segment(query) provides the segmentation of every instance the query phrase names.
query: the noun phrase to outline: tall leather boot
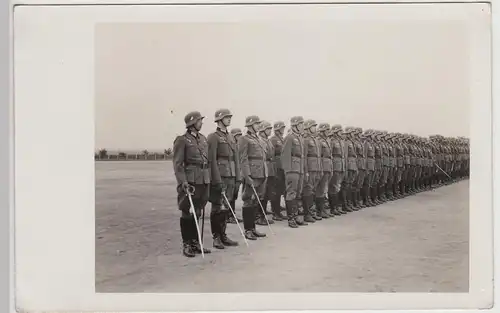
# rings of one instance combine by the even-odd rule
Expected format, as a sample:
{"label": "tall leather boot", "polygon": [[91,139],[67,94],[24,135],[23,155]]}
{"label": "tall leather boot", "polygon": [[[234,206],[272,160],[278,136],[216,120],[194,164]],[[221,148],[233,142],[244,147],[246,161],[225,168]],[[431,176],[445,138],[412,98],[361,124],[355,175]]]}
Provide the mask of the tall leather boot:
{"label": "tall leather boot", "polygon": [[232,240],[228,237],[226,232],[227,226],[227,215],[228,215],[232,214],[228,211],[226,211],[221,213],[220,221],[221,227],[220,225],[221,235],[221,241],[224,246],[237,246],[240,244],[236,241]]}
{"label": "tall leather boot", "polygon": [[191,243],[192,238],[192,234],[190,234],[190,229],[189,220],[184,218],[180,218],[180,226],[181,234],[183,245],[183,255],[187,257],[195,257],[195,253],[192,248]]}
{"label": "tall leather boot", "polygon": [[361,208],[366,208],[367,206],[367,201],[365,193],[365,187],[363,186],[357,191],[358,193],[359,203]]}
{"label": "tall leather boot", "polygon": [[320,217],[326,219],[332,217],[327,210],[326,206],[325,205],[326,199],[323,197],[319,198],[316,198],[316,206],[319,213],[320,211]]}
{"label": "tall leather boot", "polygon": [[[202,250],[201,249],[201,245],[198,239],[196,224],[194,218],[190,218],[189,220],[188,218],[191,237],[191,246],[194,252],[198,254],[200,254]],[[203,248],[203,253],[207,254],[212,252],[211,251],[211,250],[207,248]]]}
{"label": "tall leather boot", "polygon": [[243,207],[242,209],[243,221],[245,233],[245,237],[250,240],[255,240],[257,239],[255,235],[254,235],[252,231],[254,222],[255,220],[255,213],[252,207]]}
{"label": "tall leather boot", "polygon": [[[266,234],[258,231],[257,232],[256,225],[255,219],[252,224],[252,228],[251,230],[254,236],[258,238],[266,237]],[[256,205],[258,206],[253,206],[252,209],[254,210],[253,215],[255,215],[255,213],[257,210],[261,210],[260,205]],[[266,225],[267,227],[267,222]]]}
{"label": "tall leather boot", "polygon": [[213,247],[217,249],[224,249],[225,247],[222,242],[221,233],[222,233],[221,224],[220,218],[221,216],[220,212],[216,213],[212,212],[210,215],[210,221],[211,229],[213,240]]}
{"label": "tall leather boot", "polygon": [[311,196],[311,206],[309,211],[312,218],[316,220],[322,220],[320,208],[318,208],[315,195]]}
{"label": "tall leather boot", "polygon": [[[304,210],[305,203],[304,205],[304,196],[301,197],[303,198],[297,199],[295,201],[296,204],[294,208],[295,212],[294,214],[295,216],[295,220],[298,226],[305,226],[309,224],[304,220],[303,214]],[[300,208],[302,208],[302,213],[300,212]]]}
{"label": "tall leather boot", "polygon": [[342,215],[341,211],[340,213],[339,210],[339,194],[337,193],[333,193],[329,195],[330,209],[330,214],[333,215]]}
{"label": "tall leather boot", "polygon": [[287,209],[288,226],[291,228],[297,228],[299,227],[296,222],[296,215],[295,217],[296,207],[297,205],[296,200],[287,200],[286,202],[285,200],[286,211]]}
{"label": "tall leather boot", "polygon": [[[230,213],[228,217],[228,223],[234,224],[238,224],[236,222],[236,220],[232,214]],[[234,200],[230,201],[231,208],[232,208],[235,214],[236,214],[236,210],[235,205],[236,205]],[[238,223],[242,223],[243,221],[242,219],[238,218]]]}
{"label": "tall leather boot", "polygon": [[371,196],[373,200],[372,201],[374,206],[376,206],[380,204],[379,200],[378,199],[378,187],[376,186],[374,186],[370,188]]}
{"label": "tall leather boot", "polygon": [[348,206],[348,198],[346,188],[342,188],[340,195],[341,198],[342,212],[350,212]]}
{"label": "tall leather boot", "polygon": [[354,209],[352,201],[352,191],[351,187],[347,187],[345,188],[346,206],[345,211],[350,212],[354,212]]}
{"label": "tall leather boot", "polygon": [[313,202],[314,197],[309,195],[307,196],[303,196],[303,201],[304,217],[304,221],[308,223],[313,223],[316,221],[311,214],[311,209]]}
{"label": "tall leather boot", "polygon": [[381,185],[380,187],[379,185],[379,197],[381,202],[384,203],[386,202],[385,189],[385,185]]}
{"label": "tall leather boot", "polygon": [[364,202],[366,207],[372,207],[374,205],[371,199],[370,187],[366,185],[364,186],[363,187],[363,194]]}
{"label": "tall leather boot", "polygon": [[271,201],[271,205],[273,213],[273,219],[276,221],[281,221],[285,219],[281,212],[280,199],[278,198],[279,199],[274,199]]}

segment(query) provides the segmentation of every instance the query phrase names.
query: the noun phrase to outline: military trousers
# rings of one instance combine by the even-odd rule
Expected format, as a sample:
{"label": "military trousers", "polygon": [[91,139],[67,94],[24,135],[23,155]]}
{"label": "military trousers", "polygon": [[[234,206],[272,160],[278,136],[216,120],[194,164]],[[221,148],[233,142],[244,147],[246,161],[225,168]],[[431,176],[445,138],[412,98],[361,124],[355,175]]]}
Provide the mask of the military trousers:
{"label": "military trousers", "polygon": [[379,186],[379,182],[380,182],[383,170],[383,168],[375,168],[374,173],[373,171],[372,186],[373,187]]}
{"label": "military trousers", "polygon": [[316,197],[319,198],[325,197],[326,194],[328,194],[329,184],[331,180],[332,174],[332,172],[323,172],[323,174],[322,174],[319,182],[318,187],[316,190]]}
{"label": "military trousers", "polygon": [[264,199],[266,190],[267,182],[267,178],[252,178],[253,182],[253,187],[245,181],[243,184],[242,196],[243,206],[242,210],[244,229],[246,231],[255,229],[255,222],[256,216],[262,209],[260,206]]}
{"label": "military trousers", "polygon": [[[267,178],[252,178],[253,182],[253,187],[246,182],[243,183],[242,198],[243,203],[243,207],[258,207],[260,206],[259,202],[264,200],[267,184]],[[255,194],[256,191],[257,197]],[[254,191],[255,188],[255,193]]]}
{"label": "military trousers", "polygon": [[[196,214],[197,217],[199,218],[208,201],[209,197],[209,184],[196,184],[194,185],[190,185],[194,187],[194,193],[191,197]],[[182,213],[182,218],[188,218],[192,217],[190,209],[191,209],[191,205],[187,194],[185,190],[184,191],[180,185],[177,188],[178,195],[177,200],[179,209]]]}
{"label": "military trousers", "polygon": [[285,182],[286,186],[285,199],[287,201],[291,201],[302,198],[301,197],[303,188],[304,179],[304,175],[296,172],[288,172],[290,173],[285,173]]}
{"label": "military trousers", "polygon": [[358,170],[347,170],[344,181],[343,182],[343,186],[351,188],[355,182],[357,175]]}
{"label": "military trousers", "polygon": [[363,186],[370,188],[374,187],[374,185],[375,171],[373,170],[366,170],[365,173],[365,178],[363,184]]}
{"label": "military trousers", "polygon": [[387,166],[383,166],[380,179],[379,181],[379,185],[382,186],[386,184],[387,184],[388,179],[389,171],[390,168]]}
{"label": "military trousers", "polygon": [[334,171],[330,180],[328,193],[331,194],[337,194],[340,192],[346,173],[343,171]]}
{"label": "military trousers", "polygon": [[403,177],[404,167],[397,167],[396,170],[395,179],[395,183],[399,183],[401,182]]}
{"label": "military trousers", "polygon": [[275,194],[276,188],[275,189],[276,180],[276,176],[271,176],[267,177],[266,187],[264,196],[264,200],[266,201],[270,201],[270,200],[275,198]]}
{"label": "military trousers", "polygon": [[361,189],[364,183],[364,182],[366,175],[366,170],[364,169],[358,169],[358,172],[356,177],[355,186],[356,189]]}
{"label": "military trousers", "polygon": [[224,190],[221,190],[217,184],[210,184],[210,193],[209,200],[212,205],[211,214],[217,214],[221,212],[225,211],[229,213],[228,204],[224,198],[223,192],[227,199],[231,203],[234,199],[234,195],[235,191],[236,183],[235,177],[222,177],[222,183],[224,187]]}
{"label": "military trousers", "polygon": [[318,188],[321,179],[322,173],[323,172],[315,171],[310,171],[304,180],[304,184],[303,193],[302,191],[303,196],[312,196],[316,195],[316,192]]}
{"label": "military trousers", "polygon": [[276,175],[273,180],[270,184],[273,190],[272,192],[272,196],[271,201],[281,201],[281,196],[283,196],[284,195],[286,191],[285,176],[283,169],[277,169],[276,174]]}

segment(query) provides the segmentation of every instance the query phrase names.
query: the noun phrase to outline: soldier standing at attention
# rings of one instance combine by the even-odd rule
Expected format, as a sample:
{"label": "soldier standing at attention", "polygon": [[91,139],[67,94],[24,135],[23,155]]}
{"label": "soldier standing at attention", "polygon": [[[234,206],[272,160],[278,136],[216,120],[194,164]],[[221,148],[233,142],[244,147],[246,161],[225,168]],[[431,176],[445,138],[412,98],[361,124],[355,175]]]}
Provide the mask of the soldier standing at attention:
{"label": "soldier standing at attention", "polygon": [[371,198],[375,199],[375,195],[373,191],[375,175],[375,149],[371,135],[374,130],[368,129],[370,130],[366,130],[362,136],[363,138],[364,150],[366,154],[366,172],[365,179],[363,185],[363,198],[365,205],[370,207],[376,205]]}
{"label": "soldier standing at attention", "polygon": [[403,185],[404,183],[403,178],[403,174],[405,170],[404,155],[404,148],[401,141],[402,135],[401,133],[397,133],[395,138],[394,139],[396,150],[397,165],[396,184],[395,193],[396,199],[401,199],[403,196]]}
{"label": "soldier standing at attention", "polygon": [[286,207],[289,227],[296,228],[300,225],[308,225],[298,217],[298,200],[302,193],[304,178],[306,174],[305,158],[304,153],[304,144],[301,134],[304,128],[304,119],[300,116],[291,117],[291,126],[289,134],[285,137],[281,157],[282,166],[285,174],[286,193],[285,196]]}
{"label": "soldier standing at attention", "polygon": [[361,209],[367,206],[363,203],[364,197],[361,193],[365,179],[366,173],[366,154],[363,140],[361,137],[363,132],[362,128],[354,128],[353,135],[353,142],[355,146],[357,156],[356,160],[357,162],[358,174],[354,186],[354,203],[356,208]]}
{"label": "soldier standing at attention", "polygon": [[357,155],[355,146],[353,140],[354,127],[346,127],[344,132],[345,138],[344,137],[347,165],[346,169],[347,169],[343,187],[345,191],[346,195],[346,205],[345,210],[348,212],[352,212],[356,210],[354,206],[354,186],[358,172],[357,163]]}
{"label": "soldier standing at attention", "polygon": [[375,169],[373,181],[373,201],[377,206],[383,202],[380,200],[381,195],[380,192],[380,184],[382,176],[383,170],[383,154],[382,149],[379,138],[381,134],[380,131],[373,131],[370,136],[374,147],[375,155]]}
{"label": "soldier standing at attention", "polygon": [[315,196],[322,174],[322,170],[321,165],[322,161],[320,153],[320,144],[316,136],[317,130],[316,128],[317,124],[314,120],[306,120],[304,124],[304,142],[306,161],[305,163],[307,175],[304,184],[302,199],[304,212],[304,220],[309,223],[313,223],[317,220],[321,220],[320,216],[316,214],[316,210],[313,210],[312,207],[315,202]]}
{"label": "soldier standing at attention", "polygon": [[331,213],[335,215],[339,215],[346,214],[346,212],[342,210],[342,204],[346,204],[346,197],[345,193],[340,199],[341,192],[346,170],[345,155],[345,143],[341,136],[343,130],[341,125],[337,124],[332,126],[330,133],[331,133],[330,145],[332,150],[333,173],[329,185],[329,192],[328,196]]}
{"label": "soldier standing at attention", "polygon": [[281,212],[281,198],[285,193],[285,174],[283,170],[281,159],[281,155],[283,147],[284,141],[283,134],[284,136],[285,122],[279,121],[274,123],[274,134],[270,139],[272,144],[274,148],[275,155],[274,156],[274,162],[276,166],[276,172],[275,178],[272,185],[273,191],[273,197],[271,200],[271,205],[273,213],[273,219],[277,221],[281,221],[285,219]]}
{"label": "soldier standing at attention", "polygon": [[[269,138],[272,130],[272,127],[270,123],[266,121],[262,121],[260,125],[259,136],[262,142],[265,149],[266,155],[266,165],[268,169],[268,173],[265,194],[263,202],[262,200],[262,205],[267,214],[267,207],[270,200],[274,198],[274,194],[275,174],[275,167],[274,156],[275,154],[274,147]],[[263,210],[257,210],[257,219],[256,224],[266,226],[267,222],[262,211]],[[269,220],[269,224],[273,224],[275,222],[273,220]]]}
{"label": "soldier standing at attention", "polygon": [[380,199],[383,203],[387,201],[388,200],[386,194],[387,190],[388,174],[389,176],[390,166],[390,162],[389,149],[386,143],[386,139],[387,131],[382,131],[379,137],[382,154],[383,170],[382,172],[380,184],[380,193],[381,197]]}
{"label": "soldier standing at attention", "polygon": [[[206,137],[200,133],[203,117],[200,112],[195,111],[187,114],[184,119],[187,130],[185,134],[177,137],[174,141],[173,150],[173,164],[175,176],[177,181],[178,205],[180,212],[181,210],[180,225],[181,235],[183,243],[183,254],[187,257],[194,257],[196,253],[202,253],[201,244],[198,240],[198,236],[195,219],[199,219],[202,211],[208,202],[209,194],[210,172],[208,154],[208,145]],[[191,207],[188,196],[189,191],[193,191],[192,199],[196,216],[192,214]],[[204,253],[210,253],[210,250],[204,248]]]}
{"label": "soldier standing at attention", "polygon": [[237,246],[238,243],[228,238],[226,231],[228,217],[232,215],[228,208],[228,203],[226,203],[223,194],[225,194],[230,206],[233,202],[236,181],[240,179],[240,173],[237,146],[235,139],[227,130],[231,123],[232,113],[227,109],[221,109],[216,111],[214,120],[217,125],[216,131],[208,135],[207,139],[208,143],[208,155],[210,167],[211,177],[210,195],[209,200],[212,205],[210,216],[211,229],[213,238],[213,247],[219,249],[223,249],[227,246]]}
{"label": "soldier standing at attention", "polygon": [[403,134],[401,138],[401,144],[403,148],[404,168],[403,176],[402,179],[403,181],[401,189],[402,196],[404,197],[408,196],[408,193],[411,175],[411,158],[408,144],[407,142],[408,134]]}
{"label": "soldier standing at attention", "polygon": [[330,129],[330,125],[327,123],[321,123],[318,128],[319,134],[318,138],[320,149],[320,154],[322,161],[322,168],[323,172],[316,192],[316,209],[321,218],[329,218],[333,216],[327,210],[325,204],[330,180],[331,180],[333,168],[332,157],[332,152],[331,148],[329,135]]}
{"label": "soldier standing at attention", "polygon": [[[239,193],[241,185],[242,185],[242,178],[241,167],[239,170],[239,174],[236,180],[233,197],[232,196],[231,205],[236,216],[236,212],[235,203],[238,198]],[[242,132],[240,128],[233,128],[230,132],[233,137],[234,138],[236,143],[236,147],[238,147],[238,143],[239,139],[242,135]],[[236,221],[232,214],[229,214],[228,221],[228,223],[235,224],[236,224]],[[242,223],[243,221],[242,219],[238,218],[238,223]],[[237,158],[237,159],[239,163],[239,154]],[[238,149],[236,149],[237,154],[238,153]]]}
{"label": "soldier standing at attention", "polygon": [[[245,232],[245,237],[250,240],[254,240],[267,235],[256,230],[256,217],[257,211],[261,211],[259,200],[264,200],[268,171],[266,163],[266,150],[257,134],[260,125],[260,120],[258,116],[253,115],[246,118],[245,128],[247,126],[247,133],[239,139],[238,148],[242,173],[244,179],[242,195],[243,205],[243,220]],[[255,196],[254,188],[257,194]]]}
{"label": "soldier standing at attention", "polygon": [[396,168],[396,150],[392,141],[392,139],[394,135],[393,133],[389,133],[385,135],[386,143],[389,155],[389,166],[387,183],[386,194],[388,200],[391,201],[395,200],[394,193],[394,189]]}

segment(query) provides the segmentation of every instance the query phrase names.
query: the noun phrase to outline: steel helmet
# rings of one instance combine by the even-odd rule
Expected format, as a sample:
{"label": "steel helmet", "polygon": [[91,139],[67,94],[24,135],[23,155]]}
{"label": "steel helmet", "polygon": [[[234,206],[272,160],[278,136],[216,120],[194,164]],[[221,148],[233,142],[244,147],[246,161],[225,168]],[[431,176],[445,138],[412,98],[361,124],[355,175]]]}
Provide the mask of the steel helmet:
{"label": "steel helmet", "polygon": [[268,129],[272,129],[272,125],[268,122],[266,121],[262,121],[260,127],[259,131],[264,131]]}
{"label": "steel helmet", "polygon": [[204,118],[204,116],[202,116],[200,112],[196,111],[194,111],[187,114],[184,119],[186,127],[188,127],[192,126],[198,121]]}
{"label": "steel helmet", "polygon": [[278,121],[274,123],[274,130],[280,130],[286,127],[284,122],[280,121]]}
{"label": "steel helmet", "polygon": [[312,127],[317,125],[317,124],[314,120],[310,119],[304,122],[304,129],[306,129],[306,130],[311,128]]}
{"label": "steel helmet", "polygon": [[230,133],[234,136],[238,135],[242,135],[242,132],[240,128],[235,128],[231,130]]}
{"label": "steel helmet", "polygon": [[318,127],[318,131],[329,131],[330,129],[330,125],[327,123],[321,123]]}
{"label": "steel helmet", "polygon": [[245,121],[245,127],[249,127],[252,126],[257,123],[260,123],[260,118],[258,116],[254,115],[250,116],[248,116]]}
{"label": "steel helmet", "polygon": [[232,115],[229,109],[220,109],[215,112],[215,120],[213,121],[217,122],[221,120],[226,117],[232,117]]}
{"label": "steel helmet", "polygon": [[299,124],[304,122],[304,118],[301,116],[294,116],[296,117],[292,117],[290,121],[291,121],[291,126],[295,126]]}

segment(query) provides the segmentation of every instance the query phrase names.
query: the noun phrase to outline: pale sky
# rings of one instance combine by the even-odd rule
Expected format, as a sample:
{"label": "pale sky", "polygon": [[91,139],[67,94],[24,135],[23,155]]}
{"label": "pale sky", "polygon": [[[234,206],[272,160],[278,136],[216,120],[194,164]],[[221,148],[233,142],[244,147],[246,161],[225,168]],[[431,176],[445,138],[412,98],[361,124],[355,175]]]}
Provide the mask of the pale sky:
{"label": "pale sky", "polygon": [[95,62],[96,149],[121,150],[163,149],[172,147],[174,138],[185,131],[183,118],[189,111],[197,110],[206,116],[202,132],[207,135],[216,128],[213,119],[215,111],[220,108],[229,108],[233,114],[233,127],[243,128],[245,116],[255,114],[271,122],[282,120],[288,125],[290,117],[298,115],[324,122],[425,135],[438,133],[447,136],[469,136],[469,68],[466,26],[458,21],[412,21],[385,23],[379,21],[353,22],[322,22],[314,23],[255,23],[115,24],[101,25],[96,29]]}

